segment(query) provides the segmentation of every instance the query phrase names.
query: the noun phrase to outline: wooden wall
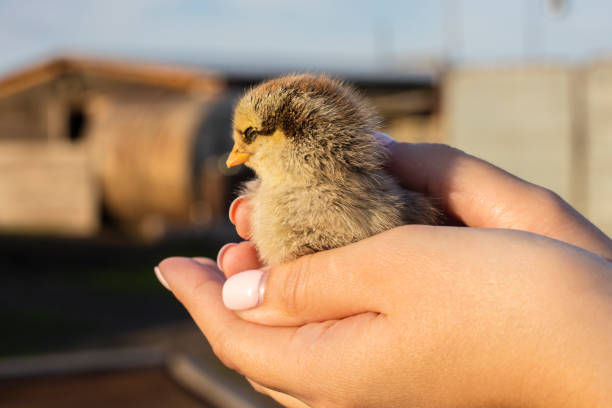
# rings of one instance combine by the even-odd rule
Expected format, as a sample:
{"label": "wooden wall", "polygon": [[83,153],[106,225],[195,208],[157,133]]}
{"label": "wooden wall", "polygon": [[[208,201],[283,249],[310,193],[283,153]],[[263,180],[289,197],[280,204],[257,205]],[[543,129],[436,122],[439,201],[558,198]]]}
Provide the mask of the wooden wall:
{"label": "wooden wall", "polygon": [[208,88],[205,79],[198,79],[202,86],[193,94],[184,90],[91,75],[66,72],[0,97],[0,231],[62,234],[67,235],[92,235],[99,231],[102,205],[111,217],[137,228],[139,224],[157,226],[145,234],[149,237],[162,234],[165,222],[187,222],[190,216],[194,188],[193,151],[196,128],[207,105],[218,98],[223,88],[221,82],[211,76]]}
{"label": "wooden wall", "polygon": [[66,144],[43,145],[35,143],[0,142],[0,229],[6,232],[25,233],[53,233],[65,235],[89,235],[98,231],[99,224],[99,189],[91,171],[85,150]]}

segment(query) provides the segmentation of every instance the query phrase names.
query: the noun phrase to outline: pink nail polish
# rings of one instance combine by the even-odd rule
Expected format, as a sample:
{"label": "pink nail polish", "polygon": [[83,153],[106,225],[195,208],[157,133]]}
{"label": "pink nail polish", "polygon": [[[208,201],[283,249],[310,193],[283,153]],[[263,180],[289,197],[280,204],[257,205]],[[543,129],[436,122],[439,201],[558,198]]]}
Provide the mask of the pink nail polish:
{"label": "pink nail polish", "polygon": [[237,203],[245,199],[247,197],[243,196],[240,196],[235,199],[234,199],[230,205],[228,213],[229,218],[233,225],[234,223],[235,225],[235,217],[234,210]]}
{"label": "pink nail polish", "polygon": [[170,290],[170,288],[168,284],[162,274],[160,268],[156,266],[155,268],[154,266],[154,271],[156,276],[159,281],[166,289]]}
{"label": "pink nail polish", "polygon": [[222,261],[226,250],[233,246],[238,245],[235,243],[228,243],[221,247],[221,248],[218,253],[216,263],[217,261],[217,267],[222,270],[223,270],[222,265]]}
{"label": "pink nail polish", "polygon": [[244,310],[253,308],[261,304],[263,300],[265,288],[265,273],[261,270],[249,270],[232,276],[226,281],[223,287],[222,294],[223,302],[228,309],[235,310]]}

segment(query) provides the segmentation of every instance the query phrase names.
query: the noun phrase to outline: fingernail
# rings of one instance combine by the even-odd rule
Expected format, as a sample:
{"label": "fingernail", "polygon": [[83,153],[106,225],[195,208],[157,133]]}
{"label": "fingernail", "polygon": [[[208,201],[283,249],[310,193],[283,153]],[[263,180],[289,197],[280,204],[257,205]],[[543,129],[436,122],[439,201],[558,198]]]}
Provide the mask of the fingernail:
{"label": "fingernail", "polygon": [[234,211],[237,207],[236,206],[237,203],[245,199],[247,197],[243,196],[240,196],[233,200],[234,201],[230,204],[229,213],[229,218],[233,225],[234,223],[235,225],[235,215]]}
{"label": "fingernail", "polygon": [[244,310],[253,308],[261,304],[263,300],[265,288],[265,273],[261,270],[248,270],[234,275],[227,280],[223,287],[222,294],[223,302],[228,309],[235,310]]}
{"label": "fingernail", "polygon": [[219,269],[223,269],[222,266],[222,262],[224,254],[225,254],[226,250],[233,246],[238,245],[235,243],[228,243],[221,247],[221,248],[218,253],[216,263],[217,261],[217,266]]}
{"label": "fingernail", "polygon": [[168,284],[162,274],[160,268],[156,266],[155,268],[154,266],[154,271],[156,276],[159,281],[166,289],[170,290],[170,288]]}
{"label": "fingernail", "polygon": [[380,141],[387,147],[391,146],[392,144],[396,142],[395,140],[388,135],[384,133],[380,132],[375,132],[375,135],[379,141]]}

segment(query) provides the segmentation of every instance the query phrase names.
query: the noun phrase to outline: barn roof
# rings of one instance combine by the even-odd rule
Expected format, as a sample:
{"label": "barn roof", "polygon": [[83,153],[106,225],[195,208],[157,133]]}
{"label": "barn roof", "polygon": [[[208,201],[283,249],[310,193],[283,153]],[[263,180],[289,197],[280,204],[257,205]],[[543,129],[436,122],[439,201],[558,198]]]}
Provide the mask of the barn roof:
{"label": "barn roof", "polygon": [[152,86],[171,89],[197,95],[201,93],[208,94],[212,91],[218,89],[222,83],[220,77],[207,70],[180,67],[154,63],[133,62],[131,61],[95,58],[79,56],[61,56],[22,69],[0,78],[0,99],[54,79],[65,74],[87,75]]}

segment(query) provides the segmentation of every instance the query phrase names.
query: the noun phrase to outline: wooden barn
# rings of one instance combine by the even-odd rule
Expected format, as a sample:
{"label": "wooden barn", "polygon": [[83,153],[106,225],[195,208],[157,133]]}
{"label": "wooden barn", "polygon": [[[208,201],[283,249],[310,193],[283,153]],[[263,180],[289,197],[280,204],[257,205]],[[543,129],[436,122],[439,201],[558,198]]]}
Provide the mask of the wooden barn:
{"label": "wooden barn", "polygon": [[[246,174],[232,175],[224,165],[224,156],[231,149],[230,130],[233,104],[245,88],[275,74],[271,72],[235,71],[223,70],[224,76],[214,75],[208,71],[163,65],[78,57],[63,57],[29,67],[0,79],[0,233],[56,234],[78,236],[93,236],[109,223],[144,238],[158,238],[172,225],[203,225],[226,217],[226,210],[237,181]],[[347,78],[372,100],[385,119],[385,130],[400,140],[423,141],[439,141],[437,108],[438,104],[434,76],[388,74],[362,74]]]}
{"label": "wooden barn", "polygon": [[[213,134],[203,134],[202,121],[224,95],[224,82],[209,72],[157,65],[79,58],[59,58],[15,73],[0,80],[0,215],[0,230],[12,233],[45,233],[88,236],[99,232],[103,215],[145,236],[153,237],[161,233],[168,222],[206,221],[222,208],[225,197],[219,195],[220,188],[199,188],[202,181],[219,182],[220,178],[214,174],[199,178],[195,163],[204,168],[203,160],[194,158],[198,138],[226,139]],[[208,144],[207,157],[227,150],[227,146]],[[206,191],[216,192],[205,200],[199,196]]]}

